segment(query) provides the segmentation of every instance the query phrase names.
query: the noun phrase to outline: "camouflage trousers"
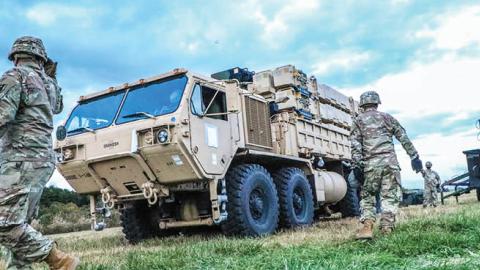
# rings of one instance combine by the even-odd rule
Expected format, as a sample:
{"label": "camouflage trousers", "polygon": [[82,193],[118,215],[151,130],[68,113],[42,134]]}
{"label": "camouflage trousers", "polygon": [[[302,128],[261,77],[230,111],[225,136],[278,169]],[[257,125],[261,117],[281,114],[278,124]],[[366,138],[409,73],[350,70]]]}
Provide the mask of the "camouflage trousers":
{"label": "camouflage trousers", "polygon": [[423,205],[424,207],[431,206],[436,207],[438,204],[438,195],[436,187],[429,185],[425,185],[424,192],[424,196]]}
{"label": "camouflage trousers", "polygon": [[29,223],[35,216],[37,212],[40,199],[44,188],[54,170],[54,164],[50,162],[25,162],[7,162],[0,165],[0,244],[10,251],[10,256],[7,260],[8,269],[31,269],[31,263],[43,261],[49,253],[54,243],[31,227]]}
{"label": "camouflage trousers", "polygon": [[399,170],[390,168],[389,166],[376,168],[365,173],[365,181],[361,193],[361,199],[360,204],[362,213],[361,217],[361,221],[370,220],[376,221],[376,196],[379,195],[382,211],[380,223],[380,226],[393,228],[395,224],[395,219],[402,196],[400,172]]}

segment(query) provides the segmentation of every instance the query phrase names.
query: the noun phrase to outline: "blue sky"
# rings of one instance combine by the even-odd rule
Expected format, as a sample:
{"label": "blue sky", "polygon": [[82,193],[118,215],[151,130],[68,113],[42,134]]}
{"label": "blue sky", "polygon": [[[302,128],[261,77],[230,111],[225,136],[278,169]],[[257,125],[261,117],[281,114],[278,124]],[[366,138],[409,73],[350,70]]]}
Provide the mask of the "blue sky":
{"label": "blue sky", "polygon": [[[74,2],[60,1],[21,1],[7,0],[0,3],[0,53],[6,56],[0,60],[0,70],[7,70],[11,65],[6,57],[14,38],[23,35],[35,35],[43,39],[50,56],[59,62],[58,79],[63,88],[68,112],[80,95],[167,71],[176,67],[184,67],[207,75],[236,65],[258,71],[286,64],[293,64],[310,74],[316,75],[317,79],[357,98],[363,90],[374,89],[379,90],[383,100],[382,108],[398,118],[408,131],[424,160],[430,159],[444,179],[459,173],[465,168],[462,150],[480,146],[476,139],[475,120],[480,118],[480,110],[478,106],[480,78],[480,6],[477,1],[413,1],[407,0],[363,1],[268,1],[101,1],[79,0]],[[422,185],[420,177],[410,172],[408,158],[402,151],[398,151],[403,168],[402,173],[405,187],[418,187]],[[56,185],[65,186],[57,173],[54,178]],[[56,118],[56,123],[64,118],[63,114]]]}

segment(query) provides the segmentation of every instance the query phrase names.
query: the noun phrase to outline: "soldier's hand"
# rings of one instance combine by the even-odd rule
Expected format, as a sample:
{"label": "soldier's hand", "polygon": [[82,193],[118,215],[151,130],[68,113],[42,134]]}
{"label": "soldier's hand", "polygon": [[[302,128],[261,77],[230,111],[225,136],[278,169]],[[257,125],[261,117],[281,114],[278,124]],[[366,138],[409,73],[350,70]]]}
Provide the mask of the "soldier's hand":
{"label": "soldier's hand", "polygon": [[353,173],[355,177],[355,179],[361,184],[359,185],[363,186],[365,180],[364,177],[364,173],[362,169],[358,167],[356,167],[353,169]]}
{"label": "soldier's hand", "polygon": [[46,74],[51,77],[51,78],[56,79],[56,77],[57,65],[58,63],[54,61],[50,58],[48,58],[46,63],[44,65],[44,69]]}
{"label": "soldier's hand", "polygon": [[416,158],[412,159],[411,163],[412,167],[413,170],[417,173],[422,171],[423,170],[423,166],[422,162],[419,157],[418,155]]}

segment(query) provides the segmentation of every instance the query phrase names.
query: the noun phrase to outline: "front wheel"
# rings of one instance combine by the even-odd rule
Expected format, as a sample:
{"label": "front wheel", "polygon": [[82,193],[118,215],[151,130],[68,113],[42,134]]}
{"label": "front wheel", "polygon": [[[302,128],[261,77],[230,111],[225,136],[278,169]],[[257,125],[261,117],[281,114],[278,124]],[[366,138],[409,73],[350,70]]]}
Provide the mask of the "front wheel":
{"label": "front wheel", "polygon": [[252,237],[268,235],[274,233],[278,225],[279,208],[278,203],[277,192],[271,176],[265,168],[256,164],[243,164],[235,167],[228,172],[226,176],[228,201],[227,206],[228,219],[222,226],[223,231],[229,235],[251,236]]}
{"label": "front wheel", "polygon": [[125,208],[120,210],[120,215],[122,230],[127,241],[131,244],[138,244],[144,240],[156,237],[163,237],[173,235],[177,233],[175,229],[161,230],[159,226],[159,218],[161,211],[157,206],[149,207],[146,201],[134,201],[132,202],[126,203]]}
{"label": "front wheel", "polygon": [[274,174],[274,180],[278,190],[280,207],[280,222],[283,227],[290,228],[309,225],[313,223],[314,209],[313,196],[311,187],[302,170],[295,168],[283,168]]}
{"label": "front wheel", "polygon": [[154,237],[158,234],[160,230],[157,224],[152,221],[150,214],[150,210],[146,202],[142,201],[134,201],[126,204],[125,208],[120,211],[121,215],[120,215],[122,230],[124,234],[127,241],[131,244],[137,244],[142,241]]}

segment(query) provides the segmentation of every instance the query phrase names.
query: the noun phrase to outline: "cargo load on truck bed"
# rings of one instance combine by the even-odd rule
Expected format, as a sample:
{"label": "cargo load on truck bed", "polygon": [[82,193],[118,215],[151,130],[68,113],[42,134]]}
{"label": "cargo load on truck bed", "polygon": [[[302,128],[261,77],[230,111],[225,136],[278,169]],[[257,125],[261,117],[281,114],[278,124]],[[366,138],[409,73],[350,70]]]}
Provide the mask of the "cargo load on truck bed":
{"label": "cargo load on truck bed", "polygon": [[[271,70],[262,71],[251,75],[235,75],[249,72],[239,68],[232,69],[223,74],[231,74],[227,77],[221,77],[217,74],[211,75],[216,79],[253,78],[251,83],[242,80],[248,90],[265,98],[269,102],[270,120],[262,124],[271,126],[272,138],[272,151],[277,154],[305,157],[319,156],[329,160],[351,159],[349,136],[352,119],[358,112],[358,102],[334,89],[326,85],[317,83],[317,79],[313,76],[308,77],[305,73],[291,65],[287,65]],[[251,127],[249,137],[265,137],[263,127],[256,128]],[[258,103],[247,101],[247,110],[252,110],[252,114],[256,114]],[[262,123],[251,123],[260,125]],[[246,100],[250,99],[246,96]]]}

